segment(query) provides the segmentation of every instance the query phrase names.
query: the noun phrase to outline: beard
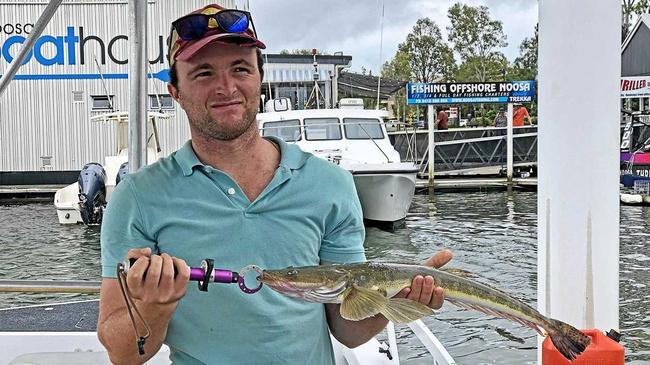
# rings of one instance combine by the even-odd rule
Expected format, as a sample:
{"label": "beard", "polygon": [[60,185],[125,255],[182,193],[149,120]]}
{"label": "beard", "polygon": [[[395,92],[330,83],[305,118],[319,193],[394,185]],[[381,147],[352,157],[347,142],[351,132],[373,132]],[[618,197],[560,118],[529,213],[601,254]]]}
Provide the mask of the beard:
{"label": "beard", "polygon": [[[256,130],[256,118],[258,106],[257,103],[247,103],[241,116],[235,116],[234,121],[228,122],[218,120],[212,116],[204,107],[189,103],[184,103],[183,107],[188,117],[191,129],[201,137],[208,140],[229,141],[234,140],[246,133],[255,125]],[[259,100],[259,96],[257,99],[253,98],[253,100]]]}
{"label": "beard", "polygon": [[251,127],[256,121],[257,110],[251,110],[247,108],[244,114],[233,123],[229,123],[227,126],[208,115],[206,115],[202,118],[193,120],[190,119],[190,124],[203,138],[224,141],[230,141],[236,139],[251,129]]}

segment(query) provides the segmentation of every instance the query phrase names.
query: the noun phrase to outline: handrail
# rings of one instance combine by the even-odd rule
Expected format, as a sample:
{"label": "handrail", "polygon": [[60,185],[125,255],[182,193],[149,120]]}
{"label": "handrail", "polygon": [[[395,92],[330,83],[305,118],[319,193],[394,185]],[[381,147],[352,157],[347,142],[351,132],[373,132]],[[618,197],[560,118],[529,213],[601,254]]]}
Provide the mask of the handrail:
{"label": "handrail", "polygon": [[99,293],[101,282],[97,281],[58,280],[0,280],[0,292],[13,292],[36,293]]}
{"label": "handrail", "polygon": [[366,129],[362,126],[360,122],[358,122],[354,124],[356,124],[359,126],[373,143],[385,157],[386,158],[388,163],[392,162],[391,161],[389,157],[386,154],[379,146],[375,141],[373,138]]}

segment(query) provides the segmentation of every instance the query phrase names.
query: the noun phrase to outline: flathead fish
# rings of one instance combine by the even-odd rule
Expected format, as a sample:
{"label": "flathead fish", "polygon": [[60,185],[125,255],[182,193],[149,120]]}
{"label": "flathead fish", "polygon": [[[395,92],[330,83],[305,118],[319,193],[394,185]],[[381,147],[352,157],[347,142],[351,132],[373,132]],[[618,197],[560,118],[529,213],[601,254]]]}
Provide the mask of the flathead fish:
{"label": "flathead fish", "polygon": [[436,285],[444,289],[446,300],[456,305],[514,321],[535,330],[543,336],[548,335],[561,354],[569,360],[575,359],[590,344],[590,337],[568,324],[561,321],[546,317],[530,306],[510,296],[504,292],[473,280],[464,275],[453,274],[451,270],[440,270],[425,266],[401,264],[365,262],[367,263],[297,267],[293,267],[277,270],[264,270],[259,280],[281,294],[308,301],[322,303],[340,303],[340,315],[347,320],[358,321],[380,314],[396,323],[407,323],[434,313],[431,308],[418,302],[404,298],[392,298],[395,294],[410,286],[415,275],[432,276]]}

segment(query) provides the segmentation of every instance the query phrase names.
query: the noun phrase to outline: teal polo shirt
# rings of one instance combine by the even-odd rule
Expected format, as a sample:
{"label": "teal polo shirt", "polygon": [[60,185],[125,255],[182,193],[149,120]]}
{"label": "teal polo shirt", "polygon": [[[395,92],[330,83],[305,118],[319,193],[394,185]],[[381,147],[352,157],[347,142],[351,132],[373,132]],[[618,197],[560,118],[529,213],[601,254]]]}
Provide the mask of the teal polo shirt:
{"label": "teal polo shirt", "polygon": [[[281,161],[270,183],[254,201],[250,202],[238,185],[228,174],[200,162],[189,142],[173,154],[126,177],[115,189],[105,212],[101,232],[102,276],[116,278],[115,265],[123,260],[129,248],[151,247],[154,253],[166,253],[184,259],[191,267],[199,267],[202,259],[214,259],[215,267],[237,271],[252,263],[268,270],[296,266],[317,265],[321,262],[347,263],[364,261],[364,231],[361,208],[350,172],[273,137],[280,148]],[[171,320],[165,343],[171,348],[171,361],[178,364],[334,364],[333,356],[323,304],[305,302],[284,296],[266,288],[253,295],[243,293],[233,284],[210,284],[208,293],[199,291],[195,283],[190,283]],[[121,329],[128,335],[132,328]]]}

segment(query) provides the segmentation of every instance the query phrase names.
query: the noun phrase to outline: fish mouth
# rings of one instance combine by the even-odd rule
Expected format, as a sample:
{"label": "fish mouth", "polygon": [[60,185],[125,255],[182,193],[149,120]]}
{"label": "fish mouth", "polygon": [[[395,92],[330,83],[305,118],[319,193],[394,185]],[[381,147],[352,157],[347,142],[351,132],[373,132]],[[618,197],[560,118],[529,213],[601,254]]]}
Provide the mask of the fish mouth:
{"label": "fish mouth", "polygon": [[346,282],[342,281],[331,287],[327,286],[322,283],[315,283],[294,281],[280,275],[275,275],[266,271],[264,271],[259,280],[266,285],[277,292],[292,297],[314,302],[326,303],[337,302],[337,298],[346,289]]}
{"label": "fish mouth", "polygon": [[310,290],[310,288],[302,288],[288,280],[280,276],[274,275],[266,271],[264,271],[258,280],[260,280],[264,284],[268,286],[274,290],[289,296],[296,297],[302,297],[304,293]]}

